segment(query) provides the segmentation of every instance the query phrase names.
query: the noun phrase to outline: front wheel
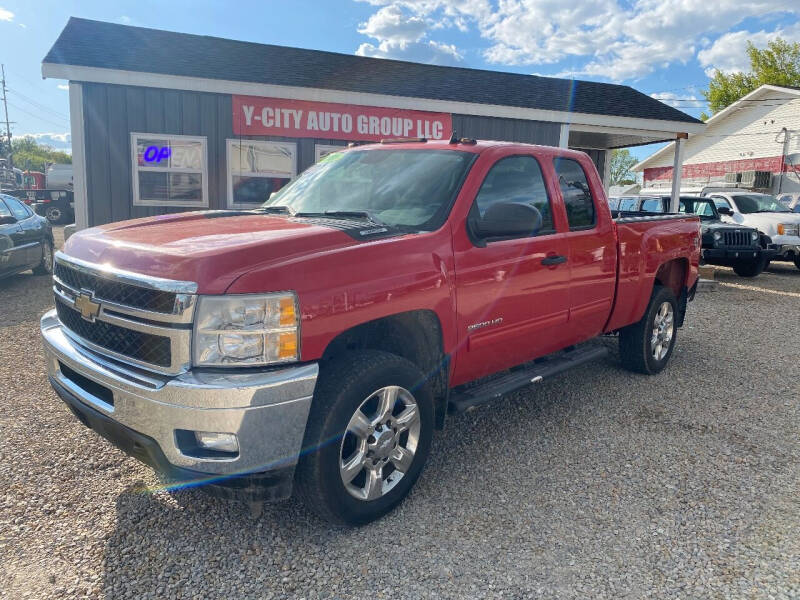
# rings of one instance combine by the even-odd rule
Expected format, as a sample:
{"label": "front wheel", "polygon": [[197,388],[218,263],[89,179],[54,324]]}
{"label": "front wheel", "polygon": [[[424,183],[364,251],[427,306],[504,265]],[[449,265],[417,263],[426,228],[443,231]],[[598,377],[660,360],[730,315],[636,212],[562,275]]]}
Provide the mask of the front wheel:
{"label": "front wheel", "polygon": [[363,524],[383,516],[403,500],[419,476],[429,453],[433,430],[433,401],[424,375],[413,363],[399,356],[379,351],[356,352],[323,365],[309,418],[304,444],[304,451],[297,468],[297,492],[308,507],[327,520],[339,524]]}
{"label": "front wheel", "polygon": [[646,374],[655,374],[664,369],[673,351],[676,340],[677,328],[675,324],[677,305],[674,295],[668,288],[655,285],[648,308],[640,321],[621,330],[619,337],[619,344],[621,360],[624,367],[629,370]]}
{"label": "front wheel", "polygon": [[754,260],[740,261],[733,265],[733,269],[736,274],[742,277],[755,277],[762,273],[766,267],[767,263],[763,256]]}

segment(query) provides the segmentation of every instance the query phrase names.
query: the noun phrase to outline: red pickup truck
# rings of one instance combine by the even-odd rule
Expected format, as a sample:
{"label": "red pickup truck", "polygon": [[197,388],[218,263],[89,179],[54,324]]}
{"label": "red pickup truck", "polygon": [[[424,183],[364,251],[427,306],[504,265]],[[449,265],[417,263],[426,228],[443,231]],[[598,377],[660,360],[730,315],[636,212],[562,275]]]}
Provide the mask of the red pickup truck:
{"label": "red pickup truck", "polygon": [[330,154],[255,210],[171,214],[92,228],[73,235],[54,263],[55,306],[41,321],[51,384],[80,420],[130,454],[175,479],[240,499],[283,499],[296,489],[310,507],[332,521],[363,524],[388,512],[410,491],[429,453],[434,429],[444,428],[447,412],[466,410],[606,354],[608,346],[584,341],[618,332],[622,365],[651,375],[665,368],[697,283],[701,225],[695,216],[665,215],[612,219],[600,178],[586,154],[557,148],[461,139],[449,142],[386,142]]}

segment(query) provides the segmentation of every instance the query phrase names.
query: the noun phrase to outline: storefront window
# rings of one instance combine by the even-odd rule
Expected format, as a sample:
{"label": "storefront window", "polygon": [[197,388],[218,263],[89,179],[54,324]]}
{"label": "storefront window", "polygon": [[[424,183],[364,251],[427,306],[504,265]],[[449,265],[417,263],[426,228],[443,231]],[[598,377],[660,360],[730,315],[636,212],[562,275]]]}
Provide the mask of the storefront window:
{"label": "storefront window", "polygon": [[227,143],[228,171],[228,206],[234,208],[253,208],[261,205],[275,192],[279,190],[296,175],[296,143],[255,140],[235,140],[229,139]]}
{"label": "storefront window", "polygon": [[207,179],[207,160],[206,137],[199,137],[131,133],[133,161],[133,204],[141,206],[172,206],[204,208],[208,206]]}

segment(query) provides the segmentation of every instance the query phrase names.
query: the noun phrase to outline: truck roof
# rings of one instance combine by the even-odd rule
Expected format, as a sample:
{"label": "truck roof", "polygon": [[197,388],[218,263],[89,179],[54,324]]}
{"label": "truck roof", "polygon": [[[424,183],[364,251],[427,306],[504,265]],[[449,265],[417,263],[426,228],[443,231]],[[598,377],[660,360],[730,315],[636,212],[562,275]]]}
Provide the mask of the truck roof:
{"label": "truck roof", "polygon": [[575,156],[583,155],[583,152],[560,147],[494,140],[470,140],[451,143],[447,140],[436,140],[420,141],[416,139],[410,139],[406,141],[402,139],[388,139],[381,142],[354,146],[348,150],[379,149],[383,150],[402,149],[420,150],[424,149],[451,150],[474,153],[478,154],[493,148],[504,147],[512,149],[516,148],[523,152],[534,150],[538,153],[552,155]]}

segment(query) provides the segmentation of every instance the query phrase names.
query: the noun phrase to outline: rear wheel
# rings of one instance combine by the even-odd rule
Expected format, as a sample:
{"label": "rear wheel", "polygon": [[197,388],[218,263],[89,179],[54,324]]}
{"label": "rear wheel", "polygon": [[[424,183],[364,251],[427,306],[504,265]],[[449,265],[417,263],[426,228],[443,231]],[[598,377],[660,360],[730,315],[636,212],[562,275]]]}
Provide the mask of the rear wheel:
{"label": "rear wheel", "polygon": [[741,261],[733,265],[733,269],[736,274],[742,277],[755,277],[762,273],[766,267],[767,261],[762,257],[749,261]]}
{"label": "rear wheel", "polygon": [[323,367],[309,418],[304,444],[307,453],[301,459],[297,469],[298,494],[308,507],[327,520],[341,524],[363,524],[383,516],[403,500],[420,474],[430,449],[433,429],[433,402],[423,373],[409,360],[384,352],[371,351],[356,353],[330,362]]}
{"label": "rear wheel", "polygon": [[668,289],[658,285],[654,288],[648,308],[640,321],[621,330],[619,335],[620,355],[623,366],[629,370],[646,374],[655,374],[664,369],[673,351],[676,340],[677,328],[675,324],[677,305],[674,294]]}
{"label": "rear wheel", "polygon": [[33,273],[36,275],[52,275],[53,269],[54,252],[52,243],[49,239],[45,239],[42,244],[42,257],[39,264],[33,268]]}

